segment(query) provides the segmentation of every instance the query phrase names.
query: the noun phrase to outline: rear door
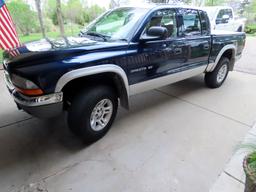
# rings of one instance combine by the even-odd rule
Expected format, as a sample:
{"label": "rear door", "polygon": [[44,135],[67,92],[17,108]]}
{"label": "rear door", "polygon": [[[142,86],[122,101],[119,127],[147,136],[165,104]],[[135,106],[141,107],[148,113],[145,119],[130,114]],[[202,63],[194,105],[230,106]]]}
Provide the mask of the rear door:
{"label": "rear door", "polygon": [[210,25],[209,20],[205,12],[191,9],[179,9],[177,14],[179,15],[177,20],[178,24],[178,39],[177,43],[182,49],[184,54],[187,54],[183,57],[186,57],[186,61],[182,63],[183,70],[187,70],[193,68],[203,66],[208,66],[208,60],[210,52],[211,44]]}

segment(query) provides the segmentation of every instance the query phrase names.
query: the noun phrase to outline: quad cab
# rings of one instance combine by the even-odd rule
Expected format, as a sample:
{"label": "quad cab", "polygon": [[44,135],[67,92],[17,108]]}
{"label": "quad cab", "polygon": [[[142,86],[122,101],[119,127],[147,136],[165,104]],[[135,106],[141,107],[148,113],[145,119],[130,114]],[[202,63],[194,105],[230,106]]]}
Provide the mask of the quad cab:
{"label": "quad cab", "polygon": [[16,49],[19,55],[14,57],[8,52],[4,52],[4,68],[6,84],[18,107],[35,116],[42,118],[49,118],[59,115],[64,111],[68,112],[67,122],[72,132],[88,143],[95,142],[106,134],[114,121],[119,104],[129,110],[129,100],[130,96],[189,78],[201,74],[205,74],[205,84],[210,88],[219,88],[225,81],[229,72],[233,70],[235,62],[241,57],[246,37],[244,32],[225,32],[211,31],[210,22],[206,12],[201,9],[187,7],[167,5],[151,6],[142,7],[122,7],[107,12],[90,24],[85,30],[81,31],[79,37],[68,37],[64,40],[43,40],[26,44]]}

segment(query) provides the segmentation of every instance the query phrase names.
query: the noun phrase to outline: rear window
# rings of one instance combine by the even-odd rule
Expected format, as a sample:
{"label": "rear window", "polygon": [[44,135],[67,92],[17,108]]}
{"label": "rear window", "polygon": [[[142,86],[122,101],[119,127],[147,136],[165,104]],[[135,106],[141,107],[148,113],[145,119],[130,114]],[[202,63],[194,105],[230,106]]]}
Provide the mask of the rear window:
{"label": "rear window", "polygon": [[207,13],[203,11],[200,10],[199,12],[201,23],[202,35],[209,35],[210,33],[210,24],[208,16],[207,18]]}
{"label": "rear window", "polygon": [[199,15],[197,10],[189,9],[180,9],[179,12],[179,18],[178,16],[179,23],[178,27],[179,26],[178,30],[179,32],[179,36],[186,36],[197,35],[201,35],[201,24]]}
{"label": "rear window", "polygon": [[218,14],[217,17],[217,19],[222,19],[224,15],[228,15],[230,17],[228,18],[233,18],[232,10],[230,9],[221,9]]}

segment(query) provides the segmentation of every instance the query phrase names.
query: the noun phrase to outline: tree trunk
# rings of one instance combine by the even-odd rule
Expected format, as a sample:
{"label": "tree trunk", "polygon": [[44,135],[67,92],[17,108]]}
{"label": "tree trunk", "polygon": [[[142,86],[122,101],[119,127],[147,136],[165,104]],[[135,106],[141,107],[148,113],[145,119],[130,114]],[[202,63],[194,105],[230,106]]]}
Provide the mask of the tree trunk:
{"label": "tree trunk", "polygon": [[112,9],[116,7],[119,7],[120,6],[119,3],[120,0],[111,0],[110,5],[111,10]]}
{"label": "tree trunk", "polygon": [[60,26],[60,31],[61,35],[65,40],[66,38],[65,39],[65,34],[63,20],[61,9],[61,0],[56,0],[56,10],[58,22],[59,28]]}
{"label": "tree trunk", "polygon": [[38,12],[38,16],[40,25],[40,28],[44,39],[45,38],[46,40],[46,33],[43,21],[43,19],[41,7],[41,0],[35,0],[36,6]]}

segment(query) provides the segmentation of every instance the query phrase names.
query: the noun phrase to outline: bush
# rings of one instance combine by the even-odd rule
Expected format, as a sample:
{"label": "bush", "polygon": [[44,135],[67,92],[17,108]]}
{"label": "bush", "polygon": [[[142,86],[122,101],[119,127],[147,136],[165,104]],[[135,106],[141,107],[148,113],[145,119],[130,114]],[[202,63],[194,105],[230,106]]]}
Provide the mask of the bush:
{"label": "bush", "polygon": [[246,33],[251,34],[255,34],[256,32],[256,24],[248,24],[247,26],[246,24],[245,31]]}

